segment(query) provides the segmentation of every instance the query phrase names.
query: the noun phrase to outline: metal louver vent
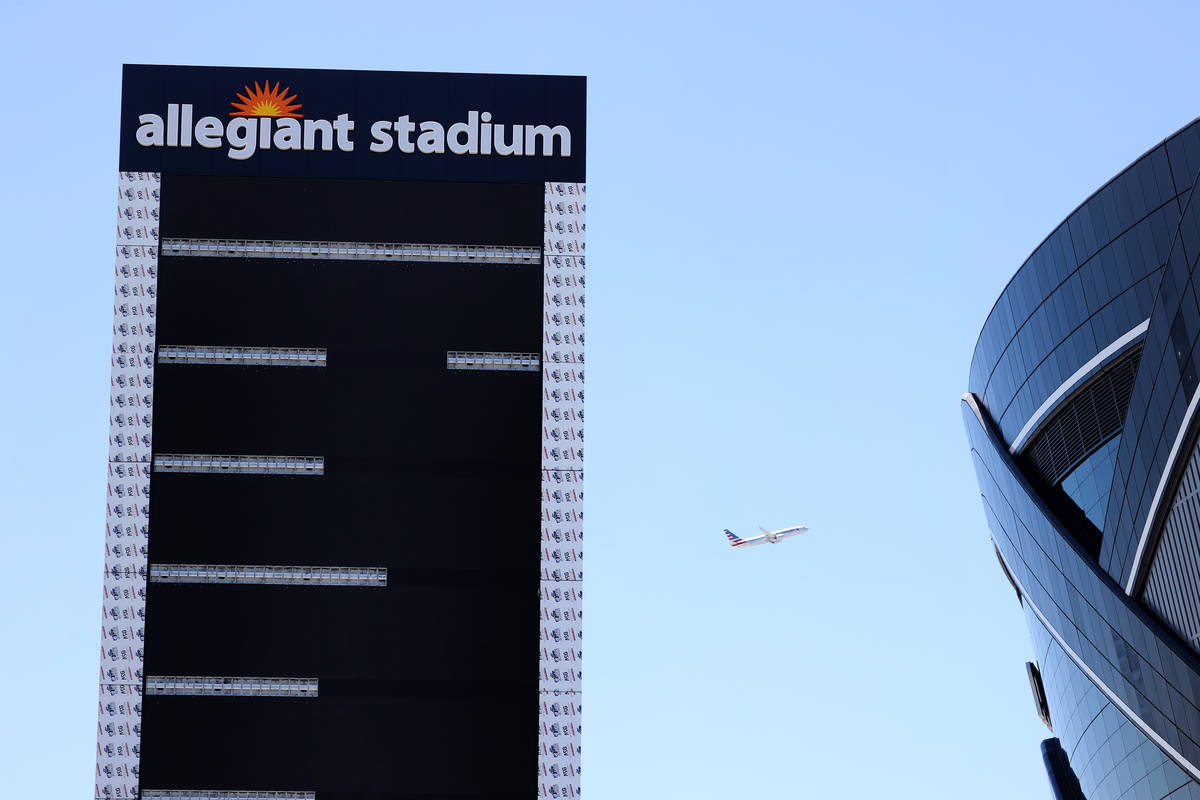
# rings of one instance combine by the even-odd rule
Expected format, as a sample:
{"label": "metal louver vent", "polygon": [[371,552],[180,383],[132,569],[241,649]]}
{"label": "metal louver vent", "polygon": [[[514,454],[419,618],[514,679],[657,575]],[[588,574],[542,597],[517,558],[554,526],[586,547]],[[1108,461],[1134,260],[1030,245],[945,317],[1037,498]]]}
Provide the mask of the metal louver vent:
{"label": "metal louver vent", "polygon": [[541,248],[483,245],[464,245],[409,243],[208,239],[182,239],[166,238],[161,241],[161,253],[165,256],[282,259],[359,260],[407,262],[510,264],[542,264]]}
{"label": "metal louver vent", "polygon": [[230,790],[175,789],[177,790],[142,790],[141,800],[316,800],[316,791],[286,791]]}
{"label": "metal louver vent", "polygon": [[1121,430],[1128,407],[1141,354],[1140,346],[1126,357],[1108,368],[1064,403],[1054,415],[1030,441],[1023,454],[1037,475],[1049,485],[1056,485],[1080,463]]}
{"label": "metal louver vent", "polygon": [[535,353],[480,352],[447,351],[447,369],[454,370],[497,371],[527,371],[538,372],[541,368],[540,355]]}
{"label": "metal louver vent", "polygon": [[324,475],[324,458],[308,456],[265,456],[243,455],[177,454],[160,454],[154,457],[154,471],[161,472],[237,474]]}
{"label": "metal louver vent", "polygon": [[146,676],[145,693],[151,695],[228,696],[305,697],[314,698],[318,696],[318,678],[187,676]]}
{"label": "metal louver vent", "polygon": [[158,364],[227,365],[304,366],[325,367],[327,360],[326,348],[294,348],[276,347],[163,345],[158,348]]}
{"label": "metal louver vent", "polygon": [[155,583],[179,583],[277,585],[351,586],[387,587],[387,569],[375,567],[334,567],[255,565],[165,564],[151,564],[148,581]]}

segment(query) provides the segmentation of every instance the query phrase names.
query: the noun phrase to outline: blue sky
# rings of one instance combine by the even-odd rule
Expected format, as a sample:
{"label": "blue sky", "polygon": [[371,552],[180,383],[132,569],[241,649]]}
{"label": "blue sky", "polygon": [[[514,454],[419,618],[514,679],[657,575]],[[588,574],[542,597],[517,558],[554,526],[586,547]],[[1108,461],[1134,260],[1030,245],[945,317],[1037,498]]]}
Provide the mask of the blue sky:
{"label": "blue sky", "polygon": [[[8,562],[8,612],[0,616],[6,723],[0,727],[0,762],[9,796],[70,797],[92,793],[103,535],[114,203],[121,62],[578,74],[589,76],[589,242],[584,790],[589,798],[729,797],[1000,798],[1049,796],[1037,747],[1047,733],[1036,718],[1022,664],[1032,653],[1020,610],[991,553],[958,408],[976,335],[997,294],[1030,251],[1091,191],[1200,111],[1193,51],[1199,13],[1191,3],[824,4],[346,3],[61,4],[8,0],[0,43],[6,98],[0,122],[0,235],[11,244],[4,262],[4,458],[0,459],[0,534]],[[731,552],[720,531],[807,523],[812,532],[778,547]]]}

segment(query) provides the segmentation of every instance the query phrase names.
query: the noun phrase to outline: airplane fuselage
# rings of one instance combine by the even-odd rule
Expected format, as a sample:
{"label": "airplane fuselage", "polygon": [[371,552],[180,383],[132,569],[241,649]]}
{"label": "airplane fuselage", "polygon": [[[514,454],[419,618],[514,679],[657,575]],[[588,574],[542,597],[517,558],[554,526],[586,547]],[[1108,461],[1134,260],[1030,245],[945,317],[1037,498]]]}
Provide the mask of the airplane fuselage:
{"label": "airplane fuselage", "polygon": [[732,547],[750,547],[769,542],[775,544],[785,538],[806,532],[808,528],[804,526],[795,526],[774,531],[768,531],[764,528],[760,528],[762,534],[744,539],[736,536],[726,528],[725,533]]}

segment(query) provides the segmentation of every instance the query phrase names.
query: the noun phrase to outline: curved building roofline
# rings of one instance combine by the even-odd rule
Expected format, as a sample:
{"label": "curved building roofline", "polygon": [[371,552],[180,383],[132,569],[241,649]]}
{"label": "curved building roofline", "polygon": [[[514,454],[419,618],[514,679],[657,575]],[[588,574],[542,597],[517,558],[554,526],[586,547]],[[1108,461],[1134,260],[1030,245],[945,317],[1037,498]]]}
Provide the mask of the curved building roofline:
{"label": "curved building roofline", "polygon": [[1098,187],[1075,207],[1034,247],[1006,283],[994,302],[983,322],[972,353],[971,366],[973,366],[977,355],[980,341],[999,305],[1018,276],[1026,267],[1041,248],[1091,201],[1099,195],[1107,188],[1172,139],[1200,122],[1200,116],[1197,116],[1145,150],[1140,155]]}

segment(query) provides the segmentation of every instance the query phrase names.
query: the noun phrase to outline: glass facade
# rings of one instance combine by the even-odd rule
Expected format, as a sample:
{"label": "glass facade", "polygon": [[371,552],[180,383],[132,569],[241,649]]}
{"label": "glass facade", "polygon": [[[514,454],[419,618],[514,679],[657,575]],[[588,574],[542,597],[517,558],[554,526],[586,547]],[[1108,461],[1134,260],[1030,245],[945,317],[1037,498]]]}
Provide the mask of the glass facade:
{"label": "glass facade", "polygon": [[[1200,762],[1200,659],[1138,603],[1126,596],[1070,535],[1025,478],[990,424],[975,412],[975,403],[968,399],[964,411],[987,521],[996,545],[1021,594],[1022,606],[1061,638],[1060,646],[1074,654],[1075,665],[1090,672],[1091,682],[1143,732],[1181,766]],[[1041,666],[1048,697],[1061,691],[1054,673]],[[1063,714],[1051,704],[1052,717]]]}
{"label": "glass facade", "polygon": [[1079,507],[1087,518],[1099,529],[1103,529],[1109,491],[1111,485],[1116,449],[1120,442],[1120,435],[1112,439],[1091,455],[1063,479],[1060,487]]}
{"label": "glass facade", "polygon": [[1119,451],[1113,488],[1110,498],[1105,543],[1101,562],[1121,584],[1137,583],[1146,565],[1138,562],[1144,530],[1161,497],[1159,488],[1173,451],[1178,454],[1177,438],[1200,376],[1200,349],[1195,348],[1200,335],[1200,304],[1194,271],[1200,252],[1200,206],[1193,195],[1182,216],[1164,271],[1153,311],[1153,322],[1147,333],[1145,347],[1128,414],[1127,435]]}
{"label": "glass facade", "polygon": [[[1016,273],[988,316],[975,351],[963,411],[989,529],[1004,566],[1016,585],[1032,636],[1054,728],[1085,798],[1200,798],[1200,656],[1179,634],[1179,624],[1162,610],[1197,589],[1186,576],[1200,574],[1200,550],[1183,545],[1200,539],[1200,516],[1190,512],[1196,487],[1184,474],[1195,448],[1200,385],[1200,290],[1193,273],[1200,255],[1200,204],[1191,201],[1200,159],[1200,122],[1194,122],[1156,146],[1087,200],[1053,231]],[[1097,375],[1137,352],[1142,351],[1119,432],[1093,438],[1082,461],[1070,460],[1061,479],[1042,476],[1028,448],[1047,429],[1088,432],[1070,416]],[[1100,533],[1099,548],[1088,548],[1080,527]],[[1153,599],[1142,590],[1148,573],[1156,576]],[[1161,536],[1178,547],[1158,547]]]}
{"label": "glass facade", "polygon": [[1200,787],[1101,693],[1067,655],[1037,618],[1030,612],[1027,616],[1037,656],[1044,669],[1043,680],[1055,689],[1048,693],[1055,733],[1068,757],[1085,797],[1091,800],[1114,800],[1129,797],[1181,800],[1200,800]]}
{"label": "glass facade", "polygon": [[981,399],[1007,441],[1011,442],[1042,403],[1092,357],[1149,317],[1162,267],[1179,219],[1179,204],[1164,146],[1158,147],[1104,188],[1058,228],[1035,251],[1009,283],[984,325],[972,363],[969,390]]}

